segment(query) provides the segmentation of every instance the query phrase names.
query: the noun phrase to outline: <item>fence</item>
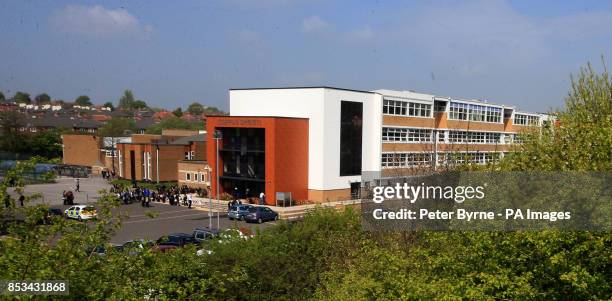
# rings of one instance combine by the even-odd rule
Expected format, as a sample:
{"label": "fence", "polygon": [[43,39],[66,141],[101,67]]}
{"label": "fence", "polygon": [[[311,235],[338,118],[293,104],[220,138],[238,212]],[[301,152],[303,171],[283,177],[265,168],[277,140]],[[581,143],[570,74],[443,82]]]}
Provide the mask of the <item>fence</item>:
{"label": "fence", "polygon": [[11,160],[29,160],[32,156],[33,158],[33,154],[25,153],[17,153],[4,151],[0,151],[0,161]]}

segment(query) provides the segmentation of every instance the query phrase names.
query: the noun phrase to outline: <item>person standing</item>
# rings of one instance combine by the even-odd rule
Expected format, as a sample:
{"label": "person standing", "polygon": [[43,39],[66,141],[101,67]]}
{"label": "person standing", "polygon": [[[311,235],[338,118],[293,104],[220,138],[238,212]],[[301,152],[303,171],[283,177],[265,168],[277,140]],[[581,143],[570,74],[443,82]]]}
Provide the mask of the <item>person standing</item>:
{"label": "person standing", "polygon": [[24,195],[20,195],[19,200],[21,208],[22,207],[24,207],[24,203],[25,199]]}
{"label": "person standing", "polygon": [[265,203],[265,195],[263,191],[262,191],[259,196],[260,201],[260,205],[266,204]]}
{"label": "person standing", "polygon": [[193,203],[192,195],[190,194],[187,195],[188,208],[191,209],[192,207],[192,201]]}
{"label": "person standing", "polygon": [[67,197],[65,189],[62,193],[62,195],[63,205],[67,205]]}
{"label": "person standing", "polygon": [[73,195],[72,191],[68,191],[66,194],[67,201],[68,205],[74,205],[74,193]]}
{"label": "person standing", "polygon": [[78,178],[76,178],[76,185],[75,192],[80,192],[80,179]]}

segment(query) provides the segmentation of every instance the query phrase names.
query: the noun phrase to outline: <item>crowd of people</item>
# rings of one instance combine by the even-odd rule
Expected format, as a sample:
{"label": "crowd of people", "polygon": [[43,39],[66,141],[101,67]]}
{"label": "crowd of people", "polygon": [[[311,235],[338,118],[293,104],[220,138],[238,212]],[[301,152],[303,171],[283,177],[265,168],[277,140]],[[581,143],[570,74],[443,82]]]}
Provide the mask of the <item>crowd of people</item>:
{"label": "crowd of people", "polygon": [[144,207],[150,207],[152,202],[167,203],[174,206],[186,206],[191,209],[193,202],[193,194],[202,195],[201,189],[192,189],[185,186],[181,187],[175,186],[168,187],[162,186],[156,189],[152,189],[135,184],[130,188],[124,188],[114,185],[111,189],[124,204],[128,204],[138,202]]}

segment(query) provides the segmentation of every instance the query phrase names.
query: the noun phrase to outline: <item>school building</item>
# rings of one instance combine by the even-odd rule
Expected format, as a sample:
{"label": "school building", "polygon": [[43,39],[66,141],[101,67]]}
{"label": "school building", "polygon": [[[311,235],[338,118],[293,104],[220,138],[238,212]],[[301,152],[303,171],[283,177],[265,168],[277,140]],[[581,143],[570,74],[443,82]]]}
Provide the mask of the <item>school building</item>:
{"label": "school building", "polygon": [[[212,170],[211,184],[213,195],[218,187],[221,193],[231,193],[235,187],[244,192],[248,188],[253,197],[264,191],[267,205],[275,205],[278,198],[322,202],[358,198],[363,182],[362,175],[366,173],[371,177],[382,178],[396,175],[400,173],[410,174],[424,170],[441,170],[462,163],[486,164],[494,162],[515,149],[523,131],[551,125],[553,117],[546,114],[519,111],[512,106],[471,99],[464,99],[405,91],[382,90],[364,91],[321,86],[315,87],[236,89],[229,90],[230,116],[209,116],[207,124],[207,145],[206,158]],[[219,164],[219,183],[214,172]]]}

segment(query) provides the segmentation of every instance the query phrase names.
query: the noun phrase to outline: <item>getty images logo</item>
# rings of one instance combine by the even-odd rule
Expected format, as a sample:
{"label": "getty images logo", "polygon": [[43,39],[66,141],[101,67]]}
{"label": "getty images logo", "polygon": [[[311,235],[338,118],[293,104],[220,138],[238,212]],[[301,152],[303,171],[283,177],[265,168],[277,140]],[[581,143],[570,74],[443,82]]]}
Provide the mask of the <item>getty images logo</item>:
{"label": "getty images logo", "polygon": [[417,186],[408,185],[407,183],[396,183],[395,186],[376,186],[373,190],[373,201],[378,204],[382,203],[384,200],[391,199],[405,200],[414,203],[419,199],[424,199],[453,200],[457,203],[462,203],[466,200],[473,199],[483,199],[485,195],[484,190],[484,186],[443,186],[427,186],[423,183]]}

